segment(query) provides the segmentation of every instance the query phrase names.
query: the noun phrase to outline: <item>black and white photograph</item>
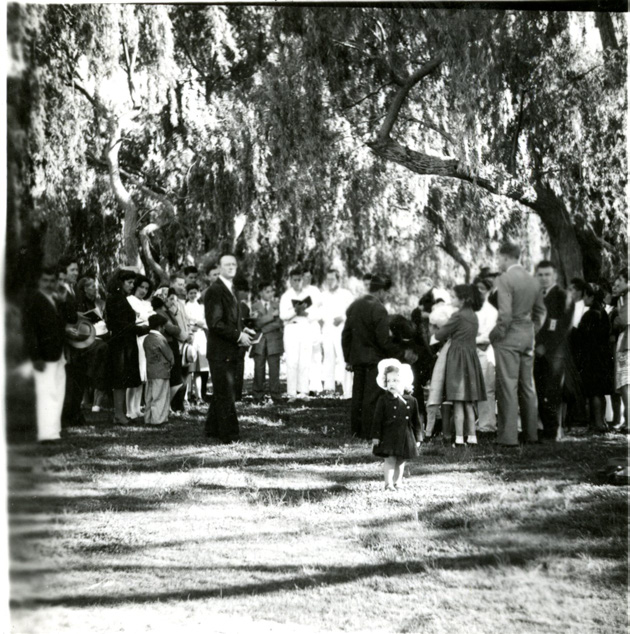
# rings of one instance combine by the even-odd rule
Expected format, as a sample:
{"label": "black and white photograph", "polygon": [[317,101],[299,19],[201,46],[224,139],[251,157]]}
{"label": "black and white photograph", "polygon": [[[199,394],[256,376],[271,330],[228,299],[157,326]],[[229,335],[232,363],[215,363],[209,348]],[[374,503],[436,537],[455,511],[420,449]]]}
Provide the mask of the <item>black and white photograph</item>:
{"label": "black and white photograph", "polygon": [[628,630],[628,411],[630,346],[628,280],[628,3],[620,0],[524,2],[9,2],[5,7],[4,295],[4,519],[7,601],[0,630],[11,634],[244,634],[389,633],[452,634],[626,634]]}

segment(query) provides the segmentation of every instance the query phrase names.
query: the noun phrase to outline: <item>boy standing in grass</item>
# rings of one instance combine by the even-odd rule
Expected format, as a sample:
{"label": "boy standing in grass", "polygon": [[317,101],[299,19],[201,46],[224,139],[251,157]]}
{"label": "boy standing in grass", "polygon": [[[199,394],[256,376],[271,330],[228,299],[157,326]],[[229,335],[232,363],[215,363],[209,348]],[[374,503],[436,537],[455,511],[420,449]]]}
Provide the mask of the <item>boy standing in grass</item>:
{"label": "boy standing in grass", "polygon": [[256,330],[262,332],[261,340],[252,346],[251,353],[255,365],[254,370],[253,395],[255,401],[260,402],[264,399],[264,387],[266,364],[269,368],[269,384],[271,397],[276,402],[280,401],[282,396],[280,381],[280,358],[283,352],[283,326],[279,316],[279,302],[274,296],[274,286],[268,282],[264,282],[260,288],[260,298],[252,307],[251,317],[256,320]]}
{"label": "boy standing in grass", "polygon": [[143,343],[146,356],[147,370],[147,377],[145,419],[145,424],[159,425],[168,421],[170,395],[169,384],[170,371],[174,363],[174,355],[164,335],[164,329],[168,319],[159,313],[150,316],[148,321],[150,330]]}

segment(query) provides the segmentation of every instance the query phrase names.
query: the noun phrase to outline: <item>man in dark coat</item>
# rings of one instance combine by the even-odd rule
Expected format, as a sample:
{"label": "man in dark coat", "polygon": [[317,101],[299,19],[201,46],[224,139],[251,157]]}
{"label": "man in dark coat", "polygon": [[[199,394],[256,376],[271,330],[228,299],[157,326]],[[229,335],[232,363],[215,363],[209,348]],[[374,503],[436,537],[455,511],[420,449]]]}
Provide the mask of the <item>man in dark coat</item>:
{"label": "man in dark coat", "polygon": [[213,395],[211,400],[206,423],[206,436],[220,439],[224,444],[239,440],[239,430],[235,404],[236,377],[240,356],[240,347],[250,347],[252,339],[253,331],[243,328],[240,306],[234,293],[233,282],[237,269],[237,260],[232,254],[225,254],[219,259],[220,276],[208,289],[204,298],[205,315],[208,328],[208,358],[213,388]]}
{"label": "man in dark coat", "polygon": [[543,425],[542,437],[554,441],[562,419],[562,390],[567,350],[567,337],[571,327],[572,307],[566,292],[557,285],[557,274],[555,266],[551,261],[543,260],[536,266],[536,275],[542,290],[546,312],[546,316],[542,326],[536,335],[535,347],[534,377],[538,401],[538,412]]}
{"label": "man in dark coat", "polygon": [[50,442],[60,439],[61,419],[66,382],[64,348],[66,332],[66,324],[76,322],[76,314],[69,305],[54,295],[57,283],[57,271],[52,267],[42,269],[38,282],[38,290],[29,297],[24,308],[24,340],[27,353],[33,364],[37,409],[37,439],[41,442]]}
{"label": "man in dark coat", "polygon": [[380,392],[376,383],[378,362],[385,358],[405,359],[411,363],[418,358],[410,351],[405,352],[402,347],[394,343],[390,334],[388,313],[383,304],[387,297],[391,284],[389,279],[375,274],[370,281],[370,292],[352,303],[346,313],[346,320],[342,334],[342,347],[347,370],[354,372],[351,411],[351,434],[364,439],[372,439],[372,425],[375,408]]}

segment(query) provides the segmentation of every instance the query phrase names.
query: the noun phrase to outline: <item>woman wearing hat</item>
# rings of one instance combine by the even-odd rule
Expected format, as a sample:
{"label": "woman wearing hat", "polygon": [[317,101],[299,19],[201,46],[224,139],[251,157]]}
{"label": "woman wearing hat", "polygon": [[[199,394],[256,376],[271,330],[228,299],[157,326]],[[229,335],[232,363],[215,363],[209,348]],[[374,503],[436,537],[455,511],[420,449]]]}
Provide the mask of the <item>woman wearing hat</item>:
{"label": "woman wearing hat", "polygon": [[405,464],[408,459],[415,458],[419,455],[418,449],[422,439],[422,428],[417,400],[412,396],[404,393],[413,390],[413,373],[409,364],[401,364],[397,359],[389,358],[379,362],[376,382],[382,391],[376,404],[372,429],[373,454],[384,458],[383,469],[386,490],[395,490],[401,487]]}

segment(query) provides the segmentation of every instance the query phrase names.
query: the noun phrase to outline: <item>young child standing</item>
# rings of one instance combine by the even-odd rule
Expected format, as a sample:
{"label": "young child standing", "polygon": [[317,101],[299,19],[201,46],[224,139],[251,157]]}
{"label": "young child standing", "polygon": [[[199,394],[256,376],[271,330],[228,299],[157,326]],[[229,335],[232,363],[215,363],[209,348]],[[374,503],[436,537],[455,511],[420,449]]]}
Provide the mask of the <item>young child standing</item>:
{"label": "young child standing", "polygon": [[266,365],[269,369],[269,386],[271,396],[274,402],[279,402],[282,397],[280,379],[280,359],[284,350],[283,341],[283,325],[279,315],[279,304],[274,295],[274,286],[269,282],[263,282],[260,287],[260,299],[253,304],[250,317],[255,320],[256,330],[262,333],[260,341],[252,346],[250,355],[254,360],[253,396],[255,401],[262,402],[264,398],[264,388]]}
{"label": "young child standing", "polygon": [[401,487],[406,460],[418,457],[420,444],[422,440],[422,428],[417,400],[412,396],[404,392],[413,390],[413,374],[409,364],[401,364],[397,359],[385,359],[378,363],[377,383],[384,391],[377,400],[372,431],[373,454],[384,458],[384,481],[386,490],[396,490]]}
{"label": "young child standing", "polygon": [[150,330],[143,343],[146,356],[147,370],[147,385],[145,397],[146,405],[144,418],[146,424],[159,425],[167,422],[169,413],[170,397],[169,381],[171,369],[174,364],[174,355],[164,335],[165,327],[168,321],[163,315],[155,314],[150,316],[148,322]]}
{"label": "young child standing", "polygon": [[453,402],[453,415],[455,430],[455,446],[464,446],[464,422],[466,427],[467,444],[477,444],[475,421],[474,402],[487,400],[482,370],[476,350],[476,340],[479,323],[475,312],[481,308],[482,300],[479,290],[473,285],[455,285],[453,305],[457,310],[444,325],[434,335],[439,342],[450,338],[450,345],[446,357],[444,392],[445,400]]}

